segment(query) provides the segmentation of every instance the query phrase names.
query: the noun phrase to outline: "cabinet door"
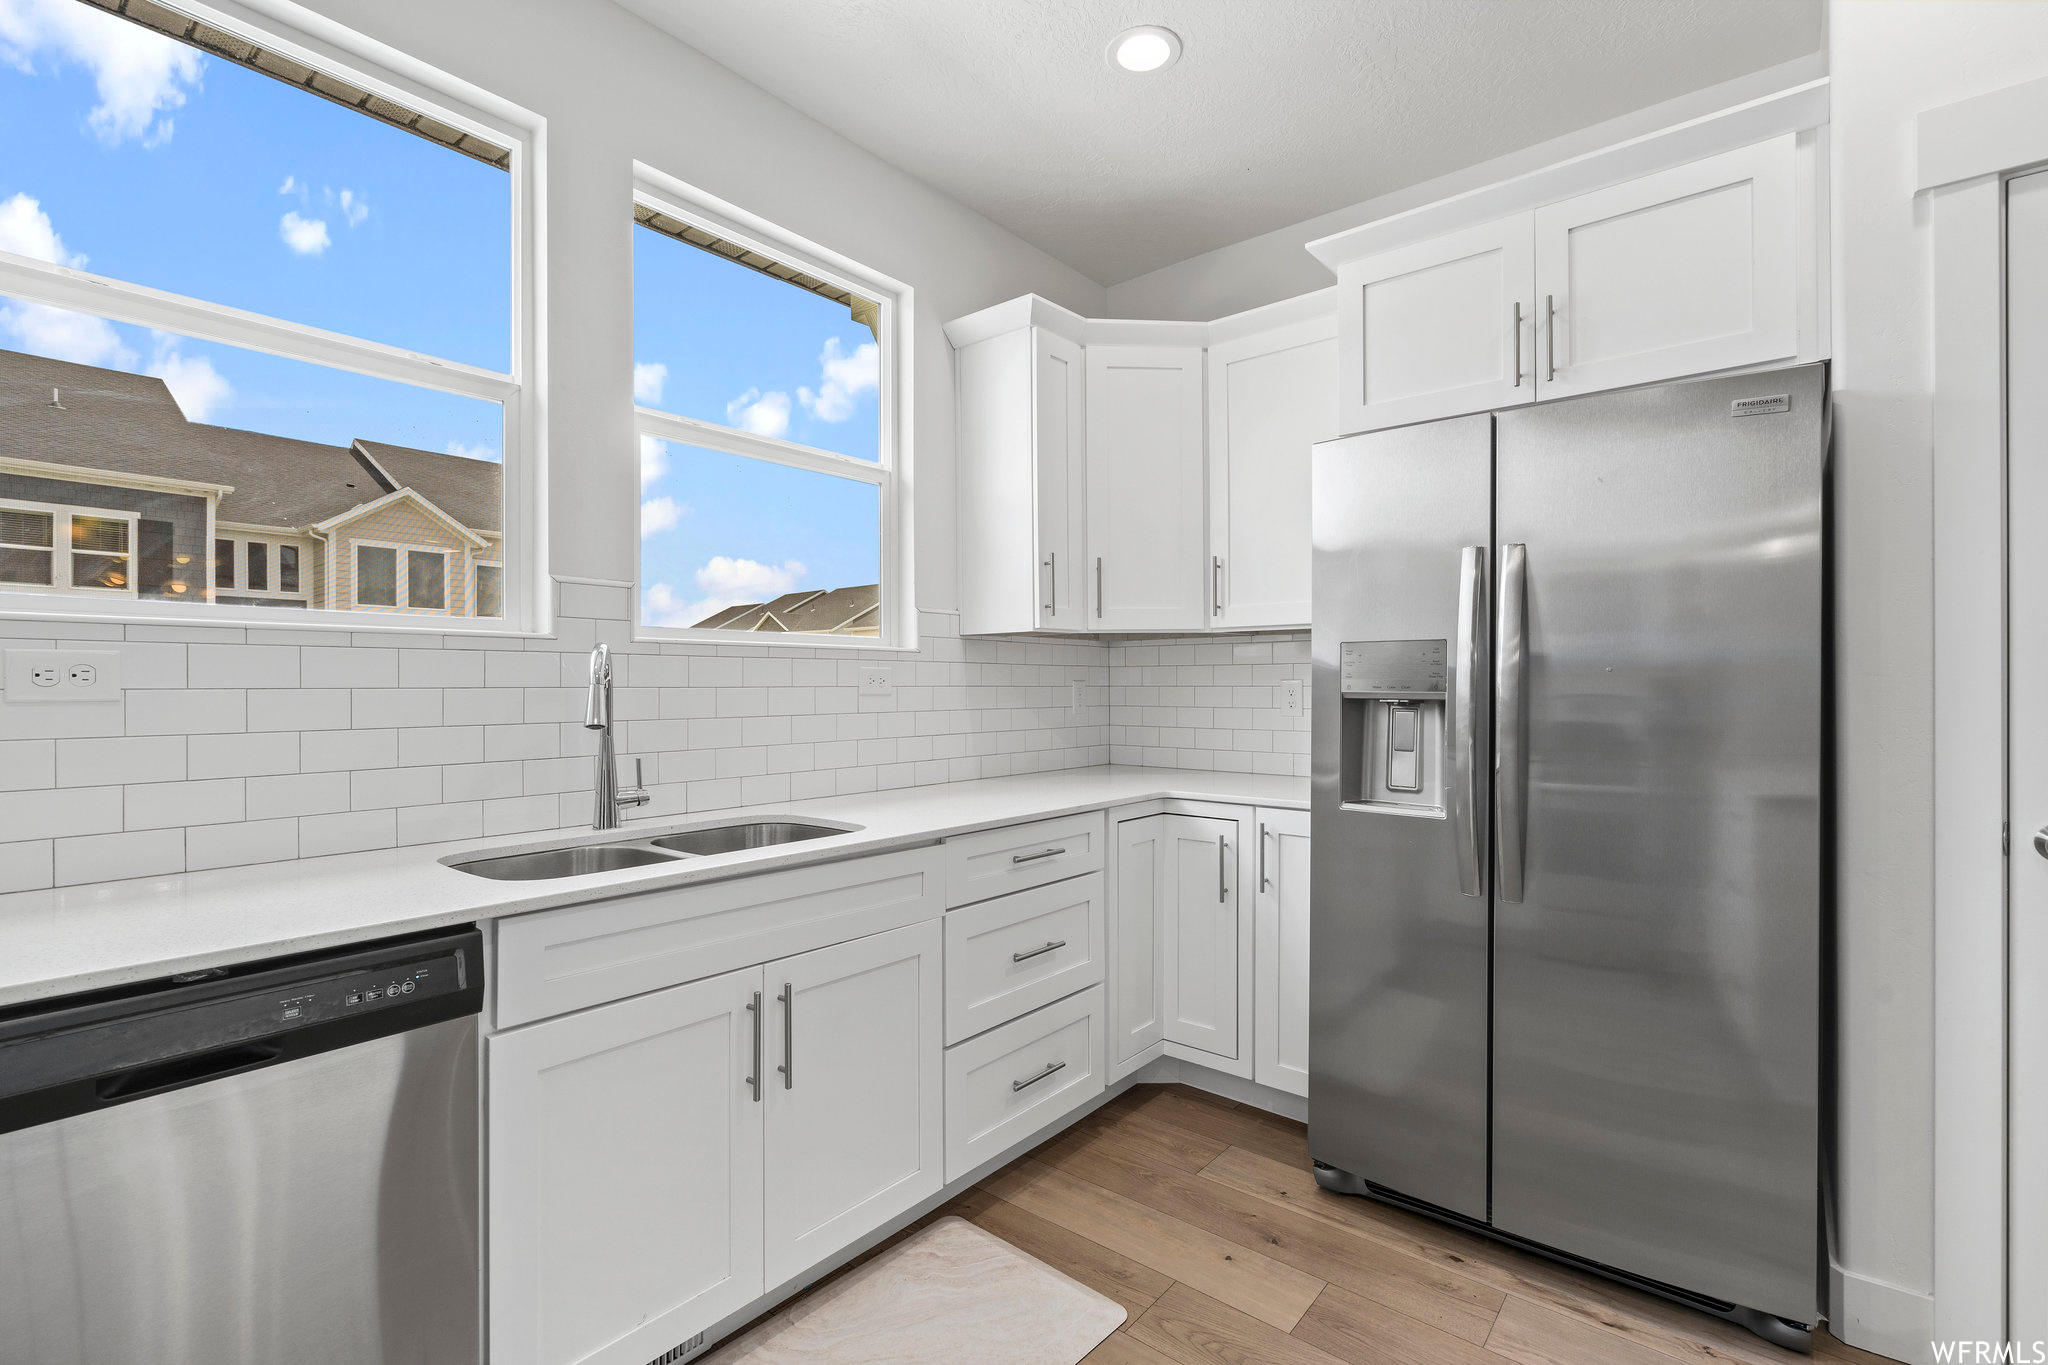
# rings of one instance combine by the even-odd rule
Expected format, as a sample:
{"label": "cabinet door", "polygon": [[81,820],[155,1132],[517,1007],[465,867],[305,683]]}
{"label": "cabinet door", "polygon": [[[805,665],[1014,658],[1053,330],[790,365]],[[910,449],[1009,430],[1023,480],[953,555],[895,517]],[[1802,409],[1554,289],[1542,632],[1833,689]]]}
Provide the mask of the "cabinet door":
{"label": "cabinet door", "polygon": [[1557,397],[1790,358],[1797,353],[1795,134],[1675,168],[1539,209],[1535,216],[1536,295],[1542,311],[1542,396]]}
{"label": "cabinet door", "polygon": [[1087,351],[1087,541],[1092,602],[1091,628],[1099,630],[1192,630],[1208,624],[1208,562],[1204,553],[1203,481],[1203,353],[1200,347],[1090,346]]}
{"label": "cabinet door", "polygon": [[768,964],[765,970],[769,1021],[765,1152],[766,1282],[772,1289],[940,1189],[943,1180],[941,923],[935,919]]}
{"label": "cabinet door", "polygon": [[645,1365],[763,1292],[761,1224],[762,1112],[753,1078],[762,972],[750,969],[566,1016],[488,1038],[491,1365]]}
{"label": "cabinet door", "polygon": [[1308,1089],[1308,1049],[1310,934],[1310,824],[1307,812],[1261,808],[1257,811],[1255,879],[1254,1079],[1260,1084],[1306,1097]]}
{"label": "cabinet door", "polygon": [[1211,625],[1226,629],[1307,625],[1310,619],[1310,446],[1336,436],[1337,319],[1333,310],[1329,315],[1212,347],[1208,356]]}
{"label": "cabinet door", "polygon": [[1085,358],[1082,346],[1041,328],[1032,328],[1033,447],[1039,593],[1035,600],[1039,627],[1063,631],[1088,629],[1085,557],[1086,452]]}
{"label": "cabinet door", "polygon": [[1528,403],[1534,399],[1532,215],[1525,213],[1418,243],[1348,265],[1339,270],[1340,374],[1338,418],[1343,434]]}
{"label": "cabinet door", "polygon": [[1239,920],[1239,821],[1221,818],[1171,815],[1164,817],[1163,953],[1165,970],[1165,1039],[1170,1042],[1232,1060],[1239,1056],[1240,925]]}
{"label": "cabinet door", "polygon": [[1153,815],[1116,822],[1115,880],[1110,917],[1110,965],[1113,988],[1111,1040],[1113,1078],[1121,1078],[1113,1067],[1133,1060],[1163,1041],[1165,1000],[1163,944],[1166,815]]}

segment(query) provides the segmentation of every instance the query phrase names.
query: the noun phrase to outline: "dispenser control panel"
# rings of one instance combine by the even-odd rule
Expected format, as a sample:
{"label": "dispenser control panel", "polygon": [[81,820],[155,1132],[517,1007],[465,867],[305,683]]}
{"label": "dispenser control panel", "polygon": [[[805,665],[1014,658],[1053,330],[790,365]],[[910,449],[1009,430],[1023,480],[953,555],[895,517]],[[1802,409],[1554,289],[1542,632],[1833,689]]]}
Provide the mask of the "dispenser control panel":
{"label": "dispenser control panel", "polygon": [[1445,639],[1344,642],[1340,650],[1340,690],[1346,697],[1365,696],[1440,697],[1447,691],[1448,650]]}

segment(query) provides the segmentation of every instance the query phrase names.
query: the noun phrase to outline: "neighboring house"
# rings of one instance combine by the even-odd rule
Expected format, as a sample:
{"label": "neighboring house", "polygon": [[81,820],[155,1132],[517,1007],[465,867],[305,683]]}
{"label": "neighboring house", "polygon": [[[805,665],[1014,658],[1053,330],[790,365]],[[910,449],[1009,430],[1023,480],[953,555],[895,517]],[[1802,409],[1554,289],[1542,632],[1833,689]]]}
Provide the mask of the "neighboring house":
{"label": "neighboring house", "polygon": [[821,633],[876,637],[879,633],[879,586],[872,584],[838,589],[788,593],[765,604],[748,604],[729,607],[698,622],[694,628],[768,632]]}
{"label": "neighboring house", "polygon": [[303,608],[491,616],[503,614],[502,466],[493,462],[360,440],[341,447],[189,422],[161,379],[0,350],[0,585],[44,591]]}

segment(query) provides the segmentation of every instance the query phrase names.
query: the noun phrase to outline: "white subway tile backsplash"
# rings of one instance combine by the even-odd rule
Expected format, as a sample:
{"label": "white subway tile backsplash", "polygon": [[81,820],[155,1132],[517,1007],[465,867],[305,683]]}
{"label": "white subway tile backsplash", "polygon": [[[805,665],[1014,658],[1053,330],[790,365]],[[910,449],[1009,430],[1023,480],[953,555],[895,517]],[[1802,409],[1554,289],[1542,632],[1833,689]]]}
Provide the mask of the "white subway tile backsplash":
{"label": "white subway tile backsplash", "polygon": [[291,859],[298,856],[298,819],[277,818],[197,827],[186,831],[186,870],[193,871]]}
{"label": "white subway tile backsplash", "polygon": [[475,688],[484,686],[486,656],[478,651],[463,649],[407,649],[399,652],[399,670],[398,685],[405,688]]}
{"label": "white subway tile backsplash", "polygon": [[393,808],[307,816],[299,820],[299,856],[307,858],[396,846],[396,812]]}
{"label": "white subway tile backsplash", "polygon": [[[300,735],[292,730],[241,734],[194,736],[184,743],[188,746],[188,772],[182,775],[197,779],[259,776],[292,773],[299,770]],[[127,781],[145,780],[128,776]]]}
{"label": "white subway tile backsplash", "polygon": [[248,729],[252,731],[293,731],[346,730],[351,722],[350,693],[342,689],[307,688],[296,690],[252,690],[248,698]]}
{"label": "white subway tile backsplash", "polygon": [[126,728],[130,735],[242,732],[247,729],[246,691],[239,689],[187,689],[181,690],[131,691],[124,697]]}
{"label": "white subway tile backsplash", "polygon": [[126,783],[180,781],[187,776],[188,739],[182,735],[87,739],[70,739],[55,741],[57,765],[56,785],[67,787],[120,785]]}
{"label": "white subway tile backsplash", "polygon": [[178,873],[185,870],[185,829],[167,828],[129,833],[114,833],[55,840],[55,884],[61,886],[92,882]]}
{"label": "white subway tile backsplash", "polygon": [[441,770],[436,767],[384,768],[360,770],[351,773],[351,807],[356,810],[376,809],[415,805],[439,804],[442,799]]}
{"label": "white subway tile backsplash", "polygon": [[398,650],[365,645],[360,647],[342,646],[307,647],[303,651],[303,684],[310,688],[366,688],[395,687],[399,685]]}
{"label": "white subway tile backsplash", "polygon": [[301,769],[306,772],[342,771],[396,766],[398,759],[397,730],[344,730],[307,732],[301,736]]}
{"label": "white subway tile backsplash", "polygon": [[348,772],[320,772],[248,779],[245,805],[248,815],[258,821],[273,817],[294,817],[350,810],[351,784]]}
{"label": "white subway tile backsplash", "polygon": [[482,802],[467,801],[400,808],[397,813],[397,841],[400,846],[483,837]]}
{"label": "white subway tile backsplash", "polygon": [[0,842],[0,892],[35,890],[50,887],[53,883],[53,845],[51,839]]}
{"label": "white subway tile backsplash", "polygon": [[125,789],[125,829],[144,830],[232,822],[244,819],[244,782],[236,777],[222,779],[129,785]]}
{"label": "white subway tile backsplash", "polygon": [[352,725],[359,729],[437,726],[442,723],[442,693],[432,688],[394,689],[358,689],[352,692]]}
{"label": "white subway tile backsplash", "polygon": [[187,647],[186,685],[193,688],[294,688],[300,685],[301,649],[286,646],[195,644]]}
{"label": "white subway tile backsplash", "polygon": [[48,788],[56,784],[56,757],[57,741],[46,739],[0,741],[0,791]]}
{"label": "white subway tile backsplash", "polygon": [[122,830],[122,789],[119,785],[0,793],[0,836],[9,841],[46,839],[115,832]]}

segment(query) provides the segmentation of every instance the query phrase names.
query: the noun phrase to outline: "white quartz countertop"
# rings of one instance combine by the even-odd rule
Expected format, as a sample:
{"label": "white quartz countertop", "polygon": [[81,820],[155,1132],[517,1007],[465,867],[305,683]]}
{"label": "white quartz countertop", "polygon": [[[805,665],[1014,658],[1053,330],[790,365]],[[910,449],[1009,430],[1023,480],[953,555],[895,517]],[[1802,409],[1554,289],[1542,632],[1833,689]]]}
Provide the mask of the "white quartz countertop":
{"label": "white quartz countertop", "polygon": [[[0,1007],[207,968],[623,895],[918,845],[972,830],[1168,797],[1305,809],[1308,783],[1300,778],[1133,767],[1103,766],[647,819],[598,836],[586,829],[448,843],[0,895]],[[684,829],[764,819],[813,820],[861,827],[848,833],[790,844],[572,878],[517,882],[490,880],[444,866],[445,859],[544,849],[597,840],[630,842]]]}

